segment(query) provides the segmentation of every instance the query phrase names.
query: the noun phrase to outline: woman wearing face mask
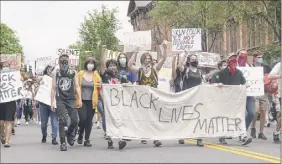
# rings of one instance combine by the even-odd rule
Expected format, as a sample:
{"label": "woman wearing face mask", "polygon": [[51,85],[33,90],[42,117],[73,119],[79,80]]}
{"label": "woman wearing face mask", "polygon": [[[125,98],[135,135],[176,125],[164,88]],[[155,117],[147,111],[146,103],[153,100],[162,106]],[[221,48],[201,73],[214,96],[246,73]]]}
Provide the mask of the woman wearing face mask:
{"label": "woman wearing face mask", "polygon": [[[120,75],[118,72],[118,63],[116,60],[112,59],[110,59],[105,62],[105,53],[106,47],[103,45],[101,48],[101,59],[100,57],[101,63],[100,70],[100,74],[102,78],[102,82],[106,84],[122,84],[129,83],[128,79],[125,78],[120,76]],[[99,103],[99,108],[97,109],[101,111],[98,112],[101,114],[102,118],[102,124],[106,129],[105,120],[105,115],[102,107],[102,103]],[[122,140],[120,140],[118,144],[119,145],[119,149],[123,149],[126,145],[126,141]],[[108,149],[113,149],[113,141],[109,136],[108,141]],[[103,100],[102,92],[100,92],[100,99]]]}
{"label": "woman wearing face mask", "polygon": [[82,108],[78,109],[79,119],[79,136],[77,140],[77,144],[82,144],[83,140],[83,135],[85,135],[84,138],[84,146],[88,147],[92,146],[90,142],[90,136],[92,128],[92,121],[94,116],[95,110],[97,107],[98,102],[99,90],[102,87],[97,83],[101,83],[101,78],[96,70],[96,63],[94,58],[90,57],[86,60],[86,61],[84,65],[84,70],[81,70],[78,74],[78,80],[81,92],[82,104]]}
{"label": "woman wearing face mask", "polygon": [[128,61],[126,55],[122,53],[123,54],[121,54],[117,57],[118,69],[119,76],[120,76],[124,79],[128,80],[129,82],[134,83],[137,81],[137,75],[133,73],[129,70],[128,65],[127,67]]}

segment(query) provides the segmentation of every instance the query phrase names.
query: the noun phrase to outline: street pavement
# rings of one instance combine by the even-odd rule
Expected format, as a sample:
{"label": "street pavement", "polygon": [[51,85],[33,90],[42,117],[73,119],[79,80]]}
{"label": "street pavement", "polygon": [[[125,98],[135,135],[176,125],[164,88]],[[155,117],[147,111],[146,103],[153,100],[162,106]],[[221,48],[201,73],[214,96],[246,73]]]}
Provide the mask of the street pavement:
{"label": "street pavement", "polygon": [[[17,134],[12,137],[10,148],[5,148],[1,144],[1,163],[126,163],[207,163],[280,163],[280,144],[274,144],[272,140],[272,133],[275,127],[266,128],[265,130],[268,140],[253,139],[253,142],[247,146],[241,146],[237,138],[227,140],[229,144],[225,146],[218,144],[218,139],[205,139],[205,147],[197,147],[194,140],[186,140],[185,145],[179,145],[177,141],[163,141],[163,147],[154,147],[150,140],[147,145],[143,145],[138,141],[133,141],[127,142],[127,146],[123,150],[119,150],[116,139],[114,143],[115,148],[111,150],[107,150],[107,142],[103,137],[103,133],[101,129],[93,128],[91,137],[92,147],[84,147],[81,145],[68,146],[68,152],[63,152],[59,151],[59,145],[51,145],[51,137],[48,135],[47,143],[43,144],[41,142],[41,134],[40,125],[33,123],[29,125],[24,125],[22,120],[22,124],[15,128]],[[50,127],[47,132],[51,132]]]}

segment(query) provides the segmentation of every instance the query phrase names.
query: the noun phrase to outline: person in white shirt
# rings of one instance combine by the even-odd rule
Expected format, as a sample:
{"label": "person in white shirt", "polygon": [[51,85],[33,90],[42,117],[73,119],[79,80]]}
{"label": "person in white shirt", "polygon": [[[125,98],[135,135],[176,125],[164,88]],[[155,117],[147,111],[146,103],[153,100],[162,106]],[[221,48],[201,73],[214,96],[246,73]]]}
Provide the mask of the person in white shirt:
{"label": "person in white shirt", "polygon": [[[280,71],[281,67],[281,62],[280,62],[276,64],[270,73],[268,77],[271,80],[277,80],[278,82],[278,92],[275,96],[276,99],[273,101],[276,101],[277,106],[275,107],[278,109],[280,109],[281,103],[281,96],[280,89],[281,75]],[[275,131],[273,133],[273,137],[274,143],[276,143],[280,144],[281,142],[279,136],[281,128],[281,113],[282,112],[278,111],[277,116],[277,122]],[[278,102],[277,100],[278,98]]]}
{"label": "person in white shirt", "polygon": [[24,100],[23,106],[24,110],[25,120],[25,124],[28,125],[30,121],[33,117],[33,102],[34,94],[32,88],[32,81],[33,80],[29,79],[28,80],[26,83],[26,87],[23,94],[24,98],[23,100]]}

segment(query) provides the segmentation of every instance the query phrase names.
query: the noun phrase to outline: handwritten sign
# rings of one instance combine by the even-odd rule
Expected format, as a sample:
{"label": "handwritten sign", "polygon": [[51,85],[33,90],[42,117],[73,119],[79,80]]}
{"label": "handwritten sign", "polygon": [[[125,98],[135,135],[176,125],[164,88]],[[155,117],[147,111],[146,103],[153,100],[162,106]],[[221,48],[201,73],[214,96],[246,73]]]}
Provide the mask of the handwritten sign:
{"label": "handwritten sign", "polygon": [[15,71],[19,71],[21,67],[21,54],[2,54],[0,55],[1,61],[4,61],[9,64],[10,68],[11,73],[12,72]]}
{"label": "handwritten sign", "polygon": [[217,68],[218,61],[219,63],[221,60],[220,55],[215,53],[202,52],[198,52],[200,53],[197,53],[199,64],[200,67],[215,67]]}
{"label": "handwritten sign", "polygon": [[176,140],[180,138],[197,138],[229,136],[235,137],[246,133],[245,122],[246,92],[246,88],[241,86],[228,86],[220,88],[215,86],[205,85],[198,86],[178,93],[163,92],[157,89],[145,86],[132,86],[124,87],[120,85],[105,84],[103,87],[107,132],[108,136],[115,138],[157,140]]}
{"label": "handwritten sign", "polygon": [[17,72],[1,73],[0,76],[0,103],[3,103],[17,100],[21,98],[22,96],[21,91],[22,93],[22,83],[20,79],[21,78],[20,71],[15,71]]}
{"label": "handwritten sign", "polygon": [[80,51],[75,49],[64,49],[61,48],[57,49],[57,56],[55,60],[55,65],[58,65],[58,61],[59,57],[60,56],[64,54],[70,55],[69,56],[69,63],[70,67],[75,67],[79,66],[79,59]]}
{"label": "handwritten sign", "polygon": [[243,74],[246,79],[246,85],[250,86],[247,89],[247,96],[263,96],[264,94],[264,83],[263,68],[261,67],[237,67],[238,69],[242,71]]}
{"label": "handwritten sign", "polygon": [[53,56],[49,56],[45,57],[41,57],[36,59],[36,73],[38,74],[42,74],[47,65],[54,65],[55,60]]}
{"label": "handwritten sign", "polygon": [[118,55],[119,57],[120,52],[106,49],[105,51],[106,59],[106,60],[113,59],[117,59]]}
{"label": "handwritten sign", "polygon": [[200,51],[202,50],[201,45],[201,29],[199,28],[186,28],[182,29],[172,29],[172,51]]}
{"label": "handwritten sign", "polygon": [[149,31],[143,31],[131,32],[127,32],[123,34],[123,38],[124,38],[123,42],[124,46],[124,52],[133,52],[135,48],[136,47],[140,47],[141,50],[151,50],[152,43],[151,34],[151,30],[147,30]]}
{"label": "handwritten sign", "polygon": [[45,104],[51,106],[51,96],[52,82],[52,78],[46,75],[45,74],[42,78],[42,80],[37,92],[36,97],[35,95],[35,100]]}

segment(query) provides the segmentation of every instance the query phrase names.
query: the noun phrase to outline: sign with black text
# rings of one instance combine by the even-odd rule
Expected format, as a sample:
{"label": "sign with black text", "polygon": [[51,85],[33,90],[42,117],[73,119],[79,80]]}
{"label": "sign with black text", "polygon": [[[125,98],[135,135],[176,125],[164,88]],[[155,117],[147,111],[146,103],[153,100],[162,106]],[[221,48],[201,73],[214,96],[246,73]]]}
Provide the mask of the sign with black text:
{"label": "sign with black text", "polygon": [[201,28],[183,28],[181,29],[172,29],[172,51],[200,51],[202,50],[201,43],[202,38],[201,33]]}
{"label": "sign with black text", "polygon": [[146,86],[140,86],[132,85],[128,86],[104,84],[103,87],[105,113],[106,117],[107,135],[114,138],[157,140],[174,140],[186,138],[197,138],[231,136],[236,137],[246,133],[245,122],[246,90],[246,86],[227,86],[219,87],[208,85],[202,85],[177,93],[170,93]]}
{"label": "sign with black text", "polygon": [[17,100],[21,98],[22,96],[21,92],[22,90],[22,81],[19,79],[21,78],[20,71],[15,71],[17,72],[1,73],[0,74],[0,103],[3,103]]}

